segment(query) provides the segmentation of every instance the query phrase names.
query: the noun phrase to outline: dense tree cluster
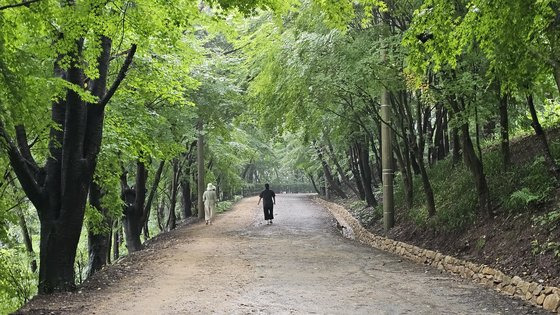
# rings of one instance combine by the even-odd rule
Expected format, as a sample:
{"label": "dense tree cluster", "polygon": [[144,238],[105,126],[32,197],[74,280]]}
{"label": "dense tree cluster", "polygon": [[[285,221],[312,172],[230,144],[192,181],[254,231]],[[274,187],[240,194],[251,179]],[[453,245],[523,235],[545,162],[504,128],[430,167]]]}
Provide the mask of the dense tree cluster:
{"label": "dense tree cluster", "polygon": [[[378,210],[383,177],[381,128],[385,125],[392,129],[392,156],[395,166],[399,209],[435,225],[457,227],[477,217],[487,217],[506,201],[516,198],[528,201],[545,199],[560,180],[557,143],[551,143],[545,130],[560,122],[559,1],[366,0],[354,1],[296,0],[216,0],[206,1],[182,0],[162,1],[36,0],[19,2],[4,0],[0,2],[0,265],[0,300],[10,312],[33,294],[36,280],[39,294],[68,290],[123,254],[142,249],[142,242],[156,232],[174,229],[179,221],[200,213],[201,195],[207,181],[215,183],[223,200],[260,188],[250,185],[274,179],[277,184],[309,182],[317,193],[330,197],[362,199],[365,205]],[[541,158],[525,173],[542,173],[534,187],[523,181],[511,191],[493,189],[501,179],[511,180],[520,167],[513,162],[510,138],[530,132],[531,127],[538,138]],[[461,188],[440,185],[436,166],[465,178]],[[379,112],[384,101],[390,105],[392,119],[387,122]],[[459,200],[466,200],[461,212],[449,212]]]}
{"label": "dense tree cluster", "polygon": [[245,190],[245,179],[256,174],[267,180],[260,156],[267,152],[266,137],[255,131],[253,123],[240,117],[244,107],[242,99],[245,81],[241,67],[242,60],[234,45],[238,36],[235,26],[245,16],[263,8],[282,12],[288,3],[272,1],[157,1],[40,0],[23,2],[0,1],[0,148],[0,253],[0,314],[12,310],[36,293],[72,290],[76,284],[127,252],[139,250],[151,233],[173,229],[180,218],[188,218],[198,211],[196,200],[202,190],[195,185],[210,181],[216,183],[222,200],[230,200]]}

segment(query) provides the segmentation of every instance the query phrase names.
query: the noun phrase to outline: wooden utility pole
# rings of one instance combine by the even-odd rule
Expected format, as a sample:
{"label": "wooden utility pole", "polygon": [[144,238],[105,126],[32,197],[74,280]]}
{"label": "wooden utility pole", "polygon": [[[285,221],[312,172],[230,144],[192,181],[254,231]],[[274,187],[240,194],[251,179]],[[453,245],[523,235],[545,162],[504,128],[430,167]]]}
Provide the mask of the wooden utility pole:
{"label": "wooden utility pole", "polygon": [[[382,150],[381,154],[382,160],[383,199],[383,209],[384,227],[387,232],[390,229],[394,226],[394,207],[393,184],[394,173],[393,160],[392,145],[391,112],[389,92],[385,86],[382,90],[381,99],[381,106],[380,115],[382,119],[381,137],[382,141]],[[384,48],[382,51],[382,60],[386,62],[386,52]]]}
{"label": "wooden utility pole", "polygon": [[197,146],[197,158],[198,176],[197,180],[198,184],[198,205],[197,209],[198,213],[198,219],[204,219],[204,213],[203,194],[205,190],[204,183],[205,172],[204,159],[204,146],[203,123],[201,119],[197,126],[198,135]]}

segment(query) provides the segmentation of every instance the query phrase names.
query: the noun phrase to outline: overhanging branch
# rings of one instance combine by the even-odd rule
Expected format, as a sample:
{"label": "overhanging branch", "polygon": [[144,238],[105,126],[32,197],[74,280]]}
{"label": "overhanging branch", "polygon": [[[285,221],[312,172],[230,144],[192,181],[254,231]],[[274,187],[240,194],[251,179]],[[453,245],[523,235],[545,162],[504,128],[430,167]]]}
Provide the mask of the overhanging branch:
{"label": "overhanging branch", "polygon": [[137,44],[133,44],[130,49],[128,53],[124,63],[119,72],[116,79],[110,88],[105,95],[98,104],[100,107],[104,107],[110,100],[124,79],[126,75],[126,73],[130,66],[137,48]]}
{"label": "overhanging branch", "polygon": [[28,6],[33,3],[41,1],[39,0],[26,0],[28,1],[23,1],[18,3],[10,4],[2,6],[0,6],[0,11],[11,8],[14,8],[22,6]]}
{"label": "overhanging branch", "polygon": [[23,189],[31,202],[39,209],[43,202],[42,191],[36,180],[36,179],[30,171],[24,157],[22,155],[13,141],[6,131],[3,123],[0,119],[0,137],[3,141],[12,167]]}

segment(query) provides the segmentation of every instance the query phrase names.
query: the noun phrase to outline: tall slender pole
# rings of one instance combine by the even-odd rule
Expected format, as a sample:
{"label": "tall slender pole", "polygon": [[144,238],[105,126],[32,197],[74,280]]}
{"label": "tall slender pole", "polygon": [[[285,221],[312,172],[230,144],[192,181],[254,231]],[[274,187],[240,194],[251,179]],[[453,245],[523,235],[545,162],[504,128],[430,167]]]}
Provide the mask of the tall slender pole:
{"label": "tall slender pole", "polygon": [[197,125],[198,136],[197,145],[197,165],[198,169],[197,173],[198,173],[197,183],[198,205],[197,209],[198,213],[198,219],[204,219],[204,213],[203,194],[205,190],[204,185],[205,185],[204,180],[205,175],[204,156],[204,146],[203,123],[201,119]]}
{"label": "tall slender pole", "polygon": [[[383,190],[383,209],[384,227],[387,232],[390,229],[394,226],[394,204],[393,187],[394,169],[393,164],[392,141],[391,116],[390,97],[389,92],[385,86],[382,90],[381,99],[381,106],[380,115],[382,119],[381,133],[382,145],[382,168]],[[382,51],[382,60],[386,62],[386,51],[384,47]]]}

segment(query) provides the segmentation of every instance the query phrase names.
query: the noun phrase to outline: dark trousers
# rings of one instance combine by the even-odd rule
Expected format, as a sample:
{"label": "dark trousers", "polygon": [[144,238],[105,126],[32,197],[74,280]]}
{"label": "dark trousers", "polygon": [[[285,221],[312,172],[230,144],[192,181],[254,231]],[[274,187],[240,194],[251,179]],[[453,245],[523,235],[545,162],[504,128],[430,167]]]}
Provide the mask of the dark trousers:
{"label": "dark trousers", "polygon": [[264,211],[265,220],[272,220],[273,218],[273,205],[267,205],[263,207]]}

